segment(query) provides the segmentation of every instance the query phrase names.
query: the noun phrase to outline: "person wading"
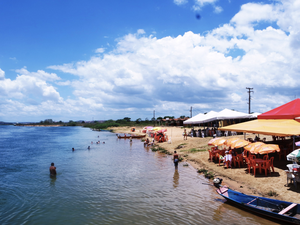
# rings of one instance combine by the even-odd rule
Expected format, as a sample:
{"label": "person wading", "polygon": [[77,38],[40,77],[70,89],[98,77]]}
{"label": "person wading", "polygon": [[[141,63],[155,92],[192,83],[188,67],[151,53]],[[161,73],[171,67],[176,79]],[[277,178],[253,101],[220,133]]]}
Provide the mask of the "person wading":
{"label": "person wading", "polygon": [[174,151],[173,160],[175,168],[176,170],[178,168],[179,156],[176,151]]}

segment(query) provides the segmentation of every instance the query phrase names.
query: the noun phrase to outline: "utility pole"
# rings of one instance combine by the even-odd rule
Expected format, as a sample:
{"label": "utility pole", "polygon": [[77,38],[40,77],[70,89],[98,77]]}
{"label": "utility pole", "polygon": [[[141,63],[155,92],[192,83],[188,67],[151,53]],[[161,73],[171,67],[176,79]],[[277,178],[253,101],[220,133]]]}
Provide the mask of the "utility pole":
{"label": "utility pole", "polygon": [[192,107],[191,105],[190,114],[190,118],[192,118]]}
{"label": "utility pole", "polygon": [[245,88],[249,90],[247,91],[249,95],[248,102],[248,108],[249,106],[248,110],[248,114],[252,113],[251,112],[250,108],[251,104],[251,93],[254,93],[253,88],[252,88],[247,87]]}
{"label": "utility pole", "polygon": [[153,112],[153,118],[154,120],[153,119],[154,125],[155,127],[155,109]]}

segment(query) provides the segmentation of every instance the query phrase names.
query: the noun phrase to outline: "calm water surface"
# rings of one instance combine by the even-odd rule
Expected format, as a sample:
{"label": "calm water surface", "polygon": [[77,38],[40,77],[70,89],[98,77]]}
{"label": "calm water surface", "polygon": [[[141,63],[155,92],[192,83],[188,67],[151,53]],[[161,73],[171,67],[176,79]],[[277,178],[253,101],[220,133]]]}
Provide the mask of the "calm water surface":
{"label": "calm water surface", "polygon": [[[127,140],[117,139],[115,134],[107,132],[96,132],[89,129],[77,127],[26,127],[0,126],[0,224],[123,224],[276,224],[267,220],[250,214],[224,203],[223,199],[217,195],[214,188],[203,184],[208,181],[197,173],[191,166],[185,167],[180,163],[178,171],[174,170],[171,157],[144,148],[141,140],[135,140],[131,143]],[[54,162],[57,169],[57,177],[52,179],[49,175],[50,162]],[[100,139],[101,144],[94,144]],[[86,149],[90,144],[91,150]],[[74,146],[75,152],[71,151]]]}

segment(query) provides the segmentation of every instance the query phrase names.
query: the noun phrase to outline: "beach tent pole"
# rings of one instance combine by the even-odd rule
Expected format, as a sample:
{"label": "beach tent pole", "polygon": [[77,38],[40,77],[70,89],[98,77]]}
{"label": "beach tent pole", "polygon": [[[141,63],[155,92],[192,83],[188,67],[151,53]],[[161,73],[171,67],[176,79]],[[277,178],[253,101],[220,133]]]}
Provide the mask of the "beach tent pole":
{"label": "beach tent pole", "polygon": [[293,136],[293,152],[295,149],[295,136]]}

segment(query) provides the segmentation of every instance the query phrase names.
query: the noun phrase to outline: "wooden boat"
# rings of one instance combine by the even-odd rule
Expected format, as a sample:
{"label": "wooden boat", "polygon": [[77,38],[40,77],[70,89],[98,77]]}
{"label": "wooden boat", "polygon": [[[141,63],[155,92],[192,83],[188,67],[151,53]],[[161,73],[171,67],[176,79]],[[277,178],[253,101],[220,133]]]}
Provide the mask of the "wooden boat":
{"label": "wooden boat", "polygon": [[118,138],[131,138],[129,137],[134,138],[142,138],[146,136],[146,134],[144,135],[130,135],[126,136],[128,135],[124,136],[117,135]]}
{"label": "wooden boat", "polygon": [[[254,214],[268,217],[277,221],[284,222],[284,224],[300,224],[300,204],[262,197],[247,195],[240,192],[235,191],[228,188],[220,185],[216,185],[215,180],[220,178],[216,178],[214,181],[214,185],[218,188],[217,193],[224,197],[228,202]],[[221,180],[222,183],[222,179]]]}

